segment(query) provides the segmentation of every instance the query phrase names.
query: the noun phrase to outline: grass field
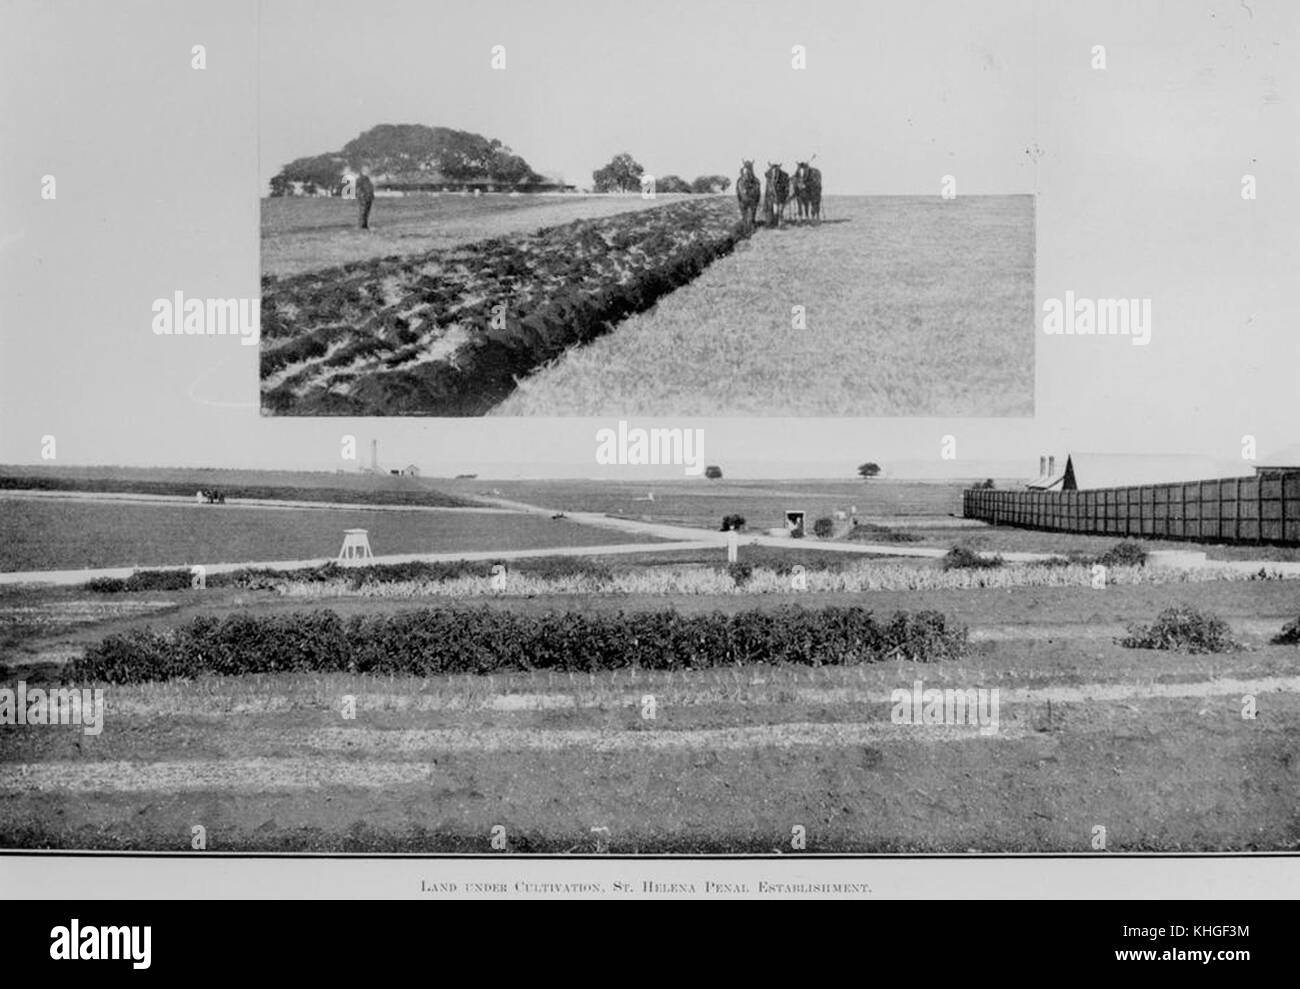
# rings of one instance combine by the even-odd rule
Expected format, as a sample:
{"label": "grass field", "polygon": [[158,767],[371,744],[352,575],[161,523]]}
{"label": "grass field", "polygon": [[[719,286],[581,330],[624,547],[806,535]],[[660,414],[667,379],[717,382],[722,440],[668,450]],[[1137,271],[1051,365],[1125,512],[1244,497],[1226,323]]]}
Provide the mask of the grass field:
{"label": "grass field", "polygon": [[[278,489],[288,497],[287,491],[306,500],[325,500],[321,494],[304,495],[303,491],[315,489],[344,493],[354,501],[400,504],[415,499],[431,505],[455,505],[460,503],[443,495],[437,479],[359,472],[355,462],[345,471],[305,471],[197,468],[100,466],[0,465],[0,482],[11,488],[31,479],[44,486],[84,490],[130,492],[164,485],[186,496],[192,496],[195,490],[217,488],[227,490],[243,488]],[[357,449],[358,460],[368,462],[368,450]]]}
{"label": "grass field", "polygon": [[[818,226],[791,226],[759,234],[648,312],[629,318],[612,334],[573,351],[525,380],[492,415],[899,416],[1025,416],[1034,413],[1034,208],[1032,196],[938,198],[928,197],[830,197],[827,202],[830,221]],[[792,329],[792,307],[805,307],[806,329]]]}
{"label": "grass field", "polygon": [[[860,517],[941,516],[961,513],[961,482],[856,481],[842,480],[753,481],[720,479],[715,481],[702,479],[658,480],[644,482],[572,480],[457,480],[440,483],[440,488],[456,498],[498,497],[564,511],[589,511],[718,529],[723,515],[737,513],[745,516],[749,530],[784,525],[785,510],[805,510],[808,528],[817,517],[856,507]],[[653,492],[654,502],[645,499]]]}
{"label": "grass field", "polygon": [[508,515],[317,509],[297,511],[202,505],[173,505],[7,500],[0,516],[0,571],[230,563],[327,558],[337,557],[345,528],[365,528],[376,555],[597,545],[656,540],[526,515]]}
{"label": "grass field", "polygon": [[359,230],[356,201],[331,198],[283,197],[261,199],[261,274],[286,276],[384,256],[416,254],[511,234],[532,232],[543,227],[668,204],[687,197],[671,195],[649,200],[636,196],[527,195],[487,195],[478,197],[449,194],[376,198],[368,231]]}

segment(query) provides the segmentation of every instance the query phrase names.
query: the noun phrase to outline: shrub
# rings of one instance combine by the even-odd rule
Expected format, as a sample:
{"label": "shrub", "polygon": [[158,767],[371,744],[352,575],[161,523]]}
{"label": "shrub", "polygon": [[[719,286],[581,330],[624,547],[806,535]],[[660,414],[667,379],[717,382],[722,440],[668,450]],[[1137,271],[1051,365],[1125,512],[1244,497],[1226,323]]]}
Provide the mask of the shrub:
{"label": "shrub", "polygon": [[852,664],[905,657],[922,662],[961,657],[966,647],[966,629],[949,627],[941,613],[896,614],[883,626],[861,607],[810,609],[792,606],[775,610],[683,615],[675,611],[593,614],[556,612],[534,615],[496,609],[423,609],[387,614],[357,614],[345,619],[328,609],[277,616],[232,615],[222,619],[203,616],[170,630],[136,629],[103,639],[65,669],[67,682],[131,683],[212,674],[229,675],[285,671],[348,672],[387,675],[430,675],[540,669],[595,671],[630,667],[669,670],[755,663]]}
{"label": "shrub", "polygon": [[192,574],[187,570],[143,570],[135,572],[125,580],[123,589],[130,592],[145,591],[157,591],[188,590],[192,585]]}
{"label": "shrub", "polygon": [[813,529],[814,535],[820,538],[828,538],[833,534],[834,526],[833,520],[829,517],[821,517],[815,521]]}
{"label": "shrub", "polygon": [[727,571],[737,586],[742,586],[750,580],[753,574],[754,568],[752,564],[744,561],[740,561],[728,564]]}
{"label": "shrub", "polygon": [[884,543],[898,543],[922,541],[923,537],[917,534],[872,523],[857,522],[849,531],[848,538],[854,541]]}
{"label": "shrub", "polygon": [[742,516],[738,514],[729,514],[724,516],[722,520],[721,531],[726,531],[733,529],[739,531],[743,529],[746,523],[746,519]]}
{"label": "shrub", "polygon": [[1137,623],[1129,625],[1127,635],[1117,641],[1124,647],[1175,651],[1194,654],[1227,652],[1239,649],[1240,645],[1233,640],[1227,623],[1219,618],[1186,605],[1165,609],[1151,625],[1145,627]]}
{"label": "shrub", "polygon": [[99,593],[119,593],[126,590],[126,579],[107,577],[93,578],[84,585],[87,591]]}
{"label": "shrub", "polygon": [[1147,551],[1137,542],[1126,540],[1115,544],[1092,562],[1108,567],[1125,566],[1144,566],[1147,558]]}
{"label": "shrub", "polygon": [[1273,644],[1300,644],[1300,618],[1296,618],[1284,626],[1279,634],[1271,640]]}
{"label": "shrub", "polygon": [[962,546],[953,546],[945,556],[942,563],[944,570],[965,569],[990,569],[1002,567],[1005,562],[1001,556],[985,557],[970,549]]}

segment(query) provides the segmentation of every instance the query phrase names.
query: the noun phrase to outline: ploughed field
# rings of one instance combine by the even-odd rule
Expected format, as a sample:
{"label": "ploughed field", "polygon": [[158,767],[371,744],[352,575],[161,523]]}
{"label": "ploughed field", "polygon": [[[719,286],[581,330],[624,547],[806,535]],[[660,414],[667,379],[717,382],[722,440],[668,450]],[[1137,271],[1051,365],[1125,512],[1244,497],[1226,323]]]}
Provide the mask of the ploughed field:
{"label": "ploughed field", "polygon": [[512,392],[518,379],[577,344],[585,343],[694,277],[739,241],[736,207],[727,197],[706,197],[447,248],[416,254],[376,258],[284,277],[264,275],[261,302],[261,368],[263,411],[273,415],[481,415]]}

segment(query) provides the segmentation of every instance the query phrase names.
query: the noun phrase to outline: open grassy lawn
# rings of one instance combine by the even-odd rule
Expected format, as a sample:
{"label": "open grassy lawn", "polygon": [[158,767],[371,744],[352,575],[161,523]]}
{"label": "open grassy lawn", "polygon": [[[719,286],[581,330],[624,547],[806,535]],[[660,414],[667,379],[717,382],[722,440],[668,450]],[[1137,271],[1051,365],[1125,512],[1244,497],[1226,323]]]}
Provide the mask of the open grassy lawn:
{"label": "open grassy lawn", "polygon": [[656,541],[650,537],[593,528],[531,515],[314,509],[269,509],[207,505],[171,505],[7,499],[0,520],[0,571],[231,563],[333,558],[340,552],[345,528],[366,528],[375,555],[599,545]]}
{"label": "open grassy lawn", "polygon": [[356,201],[331,198],[282,197],[261,199],[261,274],[285,276],[384,256],[414,254],[575,221],[663,205],[687,197],[666,194],[651,201],[640,196],[518,195],[489,194],[481,196],[446,194],[377,198],[371,211],[369,231],[359,230]]}
{"label": "open grassy lawn", "polygon": [[[975,196],[946,201],[936,197],[829,197],[827,223],[764,230],[649,311],[628,319],[609,335],[570,351],[550,366],[524,379],[516,392],[492,412],[497,415],[702,416],[1028,416],[1034,412],[1034,202],[1030,196]],[[802,307],[807,328],[794,328],[795,307]]]}
{"label": "open grassy lawn", "polygon": [[696,478],[637,482],[597,480],[460,480],[440,482],[440,488],[456,498],[498,497],[557,510],[598,512],[662,522],[718,529],[724,515],[738,513],[745,517],[750,530],[784,525],[785,510],[803,510],[809,529],[816,518],[856,507],[860,516],[944,516],[961,513],[961,482],[858,481],[846,480],[752,481]]}
{"label": "open grassy lawn", "polygon": [[[443,495],[437,479],[366,473],[361,473],[353,463],[348,471],[302,471],[200,468],[34,465],[0,465],[0,482],[9,487],[31,484],[61,489],[130,492],[164,486],[190,497],[198,489],[277,489],[286,498],[312,500],[314,490],[336,492],[339,498],[355,494],[355,501],[373,500],[401,504],[418,498],[428,505],[455,505],[460,503]],[[369,449],[357,448],[358,463],[369,463]]]}

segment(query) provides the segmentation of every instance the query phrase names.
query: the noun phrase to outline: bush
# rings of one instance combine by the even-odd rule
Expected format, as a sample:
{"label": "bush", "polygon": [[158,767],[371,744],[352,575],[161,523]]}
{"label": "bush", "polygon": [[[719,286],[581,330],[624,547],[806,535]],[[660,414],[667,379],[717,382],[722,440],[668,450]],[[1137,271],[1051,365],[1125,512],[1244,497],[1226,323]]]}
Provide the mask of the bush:
{"label": "bush", "polygon": [[[281,571],[263,568],[244,568],[230,572],[209,575],[206,580],[207,587],[236,587],[242,589],[272,589],[284,583],[321,583],[344,579],[353,590],[364,585],[416,581],[447,581],[467,577],[489,578],[493,564],[486,561],[460,561],[417,562],[344,567],[332,561],[316,566]],[[580,557],[541,557],[523,559],[509,563],[510,570],[547,579],[583,576],[599,580],[612,580],[612,573],[607,565]],[[140,570],[125,580],[117,578],[95,578],[84,585],[86,590],[101,593],[132,591],[180,590],[191,587],[191,574],[184,570]]]}
{"label": "bush", "polygon": [[918,542],[925,538],[917,534],[871,523],[857,522],[849,531],[848,536],[850,540],[862,542],[891,543]]}
{"label": "bush", "polygon": [[1300,644],[1300,618],[1297,618],[1284,626],[1279,634],[1271,640],[1273,644]]}
{"label": "bush", "polygon": [[187,569],[178,570],[144,570],[136,572],[126,579],[124,590],[133,592],[140,591],[162,591],[189,590],[192,585],[192,575]]}
{"label": "bush", "polygon": [[834,521],[829,517],[821,517],[815,521],[813,529],[814,535],[819,538],[828,538],[833,534],[834,528]]}
{"label": "bush", "polygon": [[752,564],[744,561],[740,561],[728,564],[727,571],[737,586],[742,586],[748,582],[752,577],[754,568]]}
{"label": "bush", "polygon": [[756,663],[853,664],[905,657],[919,662],[957,658],[966,650],[966,629],[949,627],[943,615],[933,612],[897,613],[883,626],[859,607],[811,609],[792,606],[774,610],[688,615],[667,611],[585,615],[573,612],[529,614],[493,609],[421,609],[388,614],[357,614],[344,619],[329,609],[278,616],[231,615],[223,619],[203,616],[170,630],[137,629],[107,637],[65,668],[66,682],[132,683],[210,674],[231,675],[287,671],[344,672],[383,675],[430,675],[542,669],[594,671],[631,667],[670,670]]}
{"label": "bush", "polygon": [[119,593],[126,590],[126,580],[121,578],[99,577],[92,579],[85,584],[85,590],[98,593]]}
{"label": "bush", "polygon": [[944,570],[965,569],[990,569],[1002,567],[1005,562],[1001,556],[985,557],[974,551],[962,546],[953,546],[945,556],[942,563]]}
{"label": "bush", "polygon": [[722,520],[721,531],[726,531],[733,529],[739,531],[743,529],[746,523],[746,519],[742,516],[737,514],[729,514],[724,516]]}
{"label": "bush", "polygon": [[1127,636],[1118,640],[1124,647],[1175,651],[1194,654],[1228,652],[1242,648],[1232,638],[1228,624],[1219,618],[1183,604],[1161,612],[1154,623],[1145,627],[1136,623],[1129,625]]}
{"label": "bush", "polygon": [[1144,566],[1147,558],[1147,551],[1138,543],[1126,540],[1115,544],[1104,553],[1091,562],[1109,567],[1122,566]]}

